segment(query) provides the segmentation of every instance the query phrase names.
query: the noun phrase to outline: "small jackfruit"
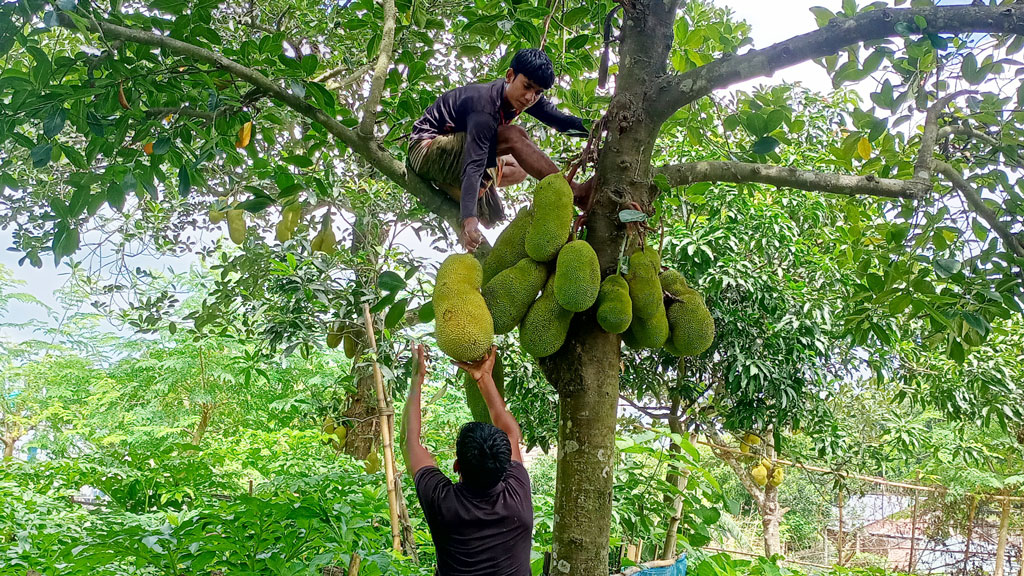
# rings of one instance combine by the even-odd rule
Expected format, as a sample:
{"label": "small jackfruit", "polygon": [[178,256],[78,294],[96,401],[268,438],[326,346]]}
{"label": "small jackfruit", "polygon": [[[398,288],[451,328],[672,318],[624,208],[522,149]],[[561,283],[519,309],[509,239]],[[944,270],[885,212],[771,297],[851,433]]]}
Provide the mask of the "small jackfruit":
{"label": "small jackfruit", "polygon": [[208,213],[209,222],[213,224],[218,224],[224,220],[226,215],[224,211],[215,210],[211,208]]}
{"label": "small jackfruit", "polygon": [[683,293],[689,289],[688,285],[684,277],[678,271],[669,269],[662,272],[659,277],[663,291],[667,293],[676,299],[681,298]]}
{"label": "small jackfruit", "polygon": [[784,472],[782,466],[776,466],[772,473],[769,483],[774,487],[778,487],[783,483],[784,479]]}
{"label": "small jackfruit", "polygon": [[226,216],[230,239],[237,245],[241,245],[244,241],[246,234],[246,224],[244,214],[244,210],[234,209],[227,211]]}
{"label": "small jackfruit", "polygon": [[680,300],[670,306],[668,313],[674,347],[679,351],[682,356],[696,356],[707,350],[711,345],[715,336],[715,328],[713,319],[700,294],[688,288]]}
{"label": "small jackfruit", "polygon": [[613,334],[619,334],[626,331],[632,320],[632,305],[629,295],[628,284],[622,276],[616,274],[608,277],[602,282],[598,297],[597,322],[607,332]]}
{"label": "small jackfruit", "polygon": [[628,331],[636,345],[634,348],[658,349],[664,346],[670,335],[670,326],[663,305],[660,313],[649,319],[634,316]]}
{"label": "small jackfruit", "polygon": [[354,337],[346,333],[343,340],[343,347],[345,356],[349,359],[353,359],[358,352],[358,344]]}
{"label": "small jackfruit", "polygon": [[555,276],[555,295],[560,305],[567,310],[574,312],[582,312],[590,308],[596,302],[601,286],[601,276],[599,259],[595,251],[586,241],[576,240],[565,245],[558,253]]}
{"label": "small jackfruit", "polygon": [[747,433],[743,438],[741,442],[740,449],[741,453],[749,453],[752,448],[761,445],[761,439],[756,435],[749,433]]}
{"label": "small jackfruit", "polygon": [[329,348],[334,349],[340,345],[342,341],[342,325],[340,321],[335,321],[330,324],[328,331],[326,343]]}
{"label": "small jackfruit", "polygon": [[435,312],[435,335],[438,346],[445,354],[460,362],[472,362],[484,357],[492,345],[494,333],[492,317],[479,290],[483,271],[478,261],[470,255],[456,254],[448,257],[442,264],[437,274],[433,297]]}
{"label": "small jackfruit", "polygon": [[653,249],[647,247],[644,251],[638,250],[630,256],[628,272],[625,277],[628,284],[632,303],[634,316],[646,319],[652,319],[659,314],[659,310],[664,310],[664,298],[655,263],[657,255]]}
{"label": "small jackfruit", "polygon": [[490,253],[483,264],[483,285],[485,286],[496,276],[501,272],[511,267],[523,259],[528,257],[525,247],[525,237],[531,226],[534,214],[530,208],[522,208],[498,237]]}
{"label": "small jackfruit", "polygon": [[758,464],[752,468],[751,473],[753,479],[757,485],[762,487],[766,485],[768,481],[768,471],[763,464]]}
{"label": "small jackfruit", "polygon": [[278,223],[275,231],[277,240],[282,243],[286,242],[291,239],[298,225],[302,207],[300,203],[293,203],[283,209],[281,219]]}
{"label": "small jackfruit", "polygon": [[337,239],[333,229],[331,218],[329,214],[325,214],[322,221],[321,228],[317,235],[312,239],[311,247],[314,252],[321,251],[329,255],[333,254],[336,250]]}
{"label": "small jackfruit", "polygon": [[326,416],[322,425],[322,432],[328,435],[333,434],[336,428],[336,423],[332,416]]}
{"label": "small jackfruit", "polygon": [[540,297],[529,309],[520,326],[520,339],[523,350],[533,356],[539,358],[548,356],[558,351],[564,343],[568,332],[573,313],[561,307],[558,303],[554,293],[554,274],[548,280]]}
{"label": "small jackfruit", "polygon": [[381,463],[379,455],[375,452],[371,452],[367,457],[364,465],[364,469],[367,474],[374,474],[379,472]]}
{"label": "small jackfruit", "polygon": [[525,239],[526,252],[531,258],[539,262],[546,262],[552,260],[566,243],[573,225],[573,194],[570,185],[562,174],[556,173],[544,178],[538,185],[535,192],[533,206],[533,220]]}
{"label": "small jackfruit", "polygon": [[547,267],[528,258],[524,258],[515,265],[497,274],[482,290],[482,294],[493,319],[495,334],[505,334],[512,331],[524,317],[540,291],[544,288],[548,276]]}

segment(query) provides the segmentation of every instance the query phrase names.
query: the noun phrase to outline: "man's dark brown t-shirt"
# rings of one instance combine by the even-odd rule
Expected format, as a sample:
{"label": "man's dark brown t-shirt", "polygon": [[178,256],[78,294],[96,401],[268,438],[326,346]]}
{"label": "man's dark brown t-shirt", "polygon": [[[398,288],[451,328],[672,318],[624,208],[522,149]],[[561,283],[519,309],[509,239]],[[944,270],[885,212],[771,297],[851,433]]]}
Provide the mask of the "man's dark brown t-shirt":
{"label": "man's dark brown t-shirt", "polygon": [[431,532],[436,551],[438,576],[531,576],[530,555],[532,539],[533,515],[529,476],[522,463],[513,461],[504,479],[491,490],[483,493],[474,492],[461,483],[454,483],[435,466],[425,467],[416,472],[414,479],[418,497]]}

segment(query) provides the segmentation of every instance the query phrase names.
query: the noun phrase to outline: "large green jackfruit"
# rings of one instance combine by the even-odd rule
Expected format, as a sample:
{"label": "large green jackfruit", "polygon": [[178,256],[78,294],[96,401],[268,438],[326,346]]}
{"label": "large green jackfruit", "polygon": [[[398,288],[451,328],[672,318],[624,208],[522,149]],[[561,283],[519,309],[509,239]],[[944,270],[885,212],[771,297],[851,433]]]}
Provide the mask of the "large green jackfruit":
{"label": "large green jackfruit", "polygon": [[[475,380],[468,373],[464,374],[463,382],[467,403],[472,415],[474,421],[488,423],[492,423],[486,404]],[[500,355],[496,355],[495,362],[492,371],[492,378],[500,395],[504,398],[505,394],[503,364]]]}
{"label": "large green jackfruit", "polygon": [[558,303],[554,293],[554,274],[548,280],[540,297],[531,307],[524,318],[520,326],[520,339],[523,350],[533,356],[539,358],[548,356],[558,351],[563,345],[568,332],[573,313],[562,308]]}
{"label": "large green jackfruit", "polygon": [[635,316],[629,328],[631,347],[637,348],[656,349],[663,347],[666,343],[670,336],[670,325],[663,304],[660,312],[650,319]]}
{"label": "large green jackfruit", "polygon": [[544,286],[549,275],[545,266],[528,258],[524,258],[515,265],[497,274],[482,290],[482,294],[493,319],[495,334],[505,334],[512,331],[521,321]]}
{"label": "large green jackfruit", "polygon": [[525,239],[533,220],[533,211],[529,208],[522,208],[498,237],[491,251],[483,264],[483,285],[485,286],[496,276],[501,272],[511,267],[524,258],[528,257],[525,246]]}
{"label": "large green jackfruit", "polygon": [[433,297],[435,313],[435,335],[438,346],[442,351],[457,361],[468,362],[479,360],[488,352],[492,344],[494,335],[493,322],[485,301],[479,291],[482,272],[479,262],[470,255],[458,254],[447,257],[437,273]]}
{"label": "large green jackfruit", "polygon": [[659,313],[664,314],[664,297],[659,278],[659,273],[655,263],[658,259],[656,252],[648,247],[645,251],[638,250],[630,256],[629,269],[625,277],[628,284],[633,307],[633,316],[649,320],[654,319]]}
{"label": "large green jackfruit", "polygon": [[683,293],[690,288],[682,274],[675,270],[670,269],[662,272],[659,277],[663,291],[677,299],[681,298]]}
{"label": "large green jackfruit", "polygon": [[567,241],[573,225],[573,195],[571,187],[562,174],[556,173],[544,178],[538,185],[534,196],[533,209],[533,220],[525,240],[525,248],[528,256],[539,262],[546,262],[552,260]]}
{"label": "large green jackfruit", "polygon": [[555,295],[560,305],[567,310],[574,312],[582,312],[588,309],[596,302],[601,285],[600,264],[596,253],[587,241],[577,240],[565,245],[558,253],[555,276]]}
{"label": "large green jackfruit", "polygon": [[713,319],[701,295],[692,289],[688,289],[680,300],[670,306],[668,313],[674,351],[678,355],[684,357],[700,355],[710,347],[715,337],[715,328]]}
{"label": "large green jackfruit", "polygon": [[619,334],[627,330],[632,320],[632,305],[629,295],[628,285],[623,277],[616,274],[608,277],[601,284],[598,299],[597,320],[602,329],[611,334]]}

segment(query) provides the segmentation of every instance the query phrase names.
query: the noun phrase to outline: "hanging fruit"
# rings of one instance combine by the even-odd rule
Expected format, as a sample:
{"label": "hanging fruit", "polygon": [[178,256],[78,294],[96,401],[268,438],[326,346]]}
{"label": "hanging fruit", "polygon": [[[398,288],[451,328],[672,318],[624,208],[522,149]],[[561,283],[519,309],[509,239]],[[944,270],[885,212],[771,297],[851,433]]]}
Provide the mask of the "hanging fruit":
{"label": "hanging fruit", "polygon": [[125,110],[131,110],[131,107],[127,100],[127,99],[123,90],[123,83],[119,83],[118,94],[118,100],[121,107]]}
{"label": "hanging fruit", "polygon": [[233,209],[227,211],[226,217],[227,221],[230,239],[237,245],[241,245],[244,241],[246,234],[246,224],[244,216],[244,210]]}
{"label": "hanging fruit", "polygon": [[236,148],[241,149],[247,147],[251,139],[252,123],[250,120],[244,124],[239,130],[235,144]]}

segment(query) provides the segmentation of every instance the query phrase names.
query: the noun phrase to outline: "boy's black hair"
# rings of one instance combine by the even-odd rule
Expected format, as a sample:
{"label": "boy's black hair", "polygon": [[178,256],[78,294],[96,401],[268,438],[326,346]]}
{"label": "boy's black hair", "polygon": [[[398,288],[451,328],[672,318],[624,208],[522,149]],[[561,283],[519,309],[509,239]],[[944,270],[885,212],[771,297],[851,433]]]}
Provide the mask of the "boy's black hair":
{"label": "boy's black hair", "polygon": [[522,74],[534,83],[547,91],[555,82],[555,75],[553,65],[549,57],[543,50],[536,48],[520,49],[514,56],[511,62],[510,67],[515,74]]}
{"label": "boy's black hair", "polygon": [[463,484],[478,491],[490,490],[502,480],[510,465],[511,459],[511,445],[507,434],[493,425],[479,422],[471,422],[464,425],[460,430],[456,446],[456,453]]}

